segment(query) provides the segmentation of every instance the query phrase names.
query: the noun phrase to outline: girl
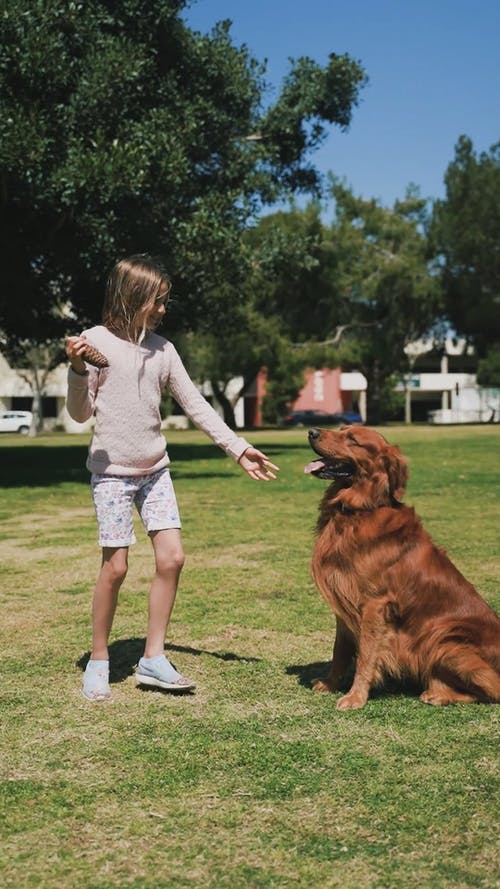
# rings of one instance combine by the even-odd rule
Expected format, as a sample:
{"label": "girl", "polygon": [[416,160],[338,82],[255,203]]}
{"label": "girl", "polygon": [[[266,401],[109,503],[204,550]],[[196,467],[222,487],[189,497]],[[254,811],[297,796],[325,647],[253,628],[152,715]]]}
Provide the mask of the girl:
{"label": "girl", "polygon": [[[93,597],[92,618],[93,634],[92,653],[83,677],[83,694],[91,701],[110,700],[108,641],[120,588],[127,574],[129,546],[135,542],[132,517],[134,502],[154,548],[155,573],[150,590],[146,646],[136,670],[136,683],[174,690],[190,690],[195,683],[179,674],[164,654],[165,637],[184,560],[177,503],[168,467],[169,459],[161,426],[159,406],[162,393],[167,388],[191,420],[242,467],[253,480],[276,479],[272,470],[278,470],[265,455],[235,434],[204,399],[189,377],[173,344],[154,332],[165,316],[171,283],[161,264],[146,255],[136,255],[118,262],[108,280],[101,324],[66,340],[66,353],[69,359],[67,409],[73,419],[82,423],[95,414],[95,426],[86,464],[91,473],[91,484],[99,531],[102,561]],[[82,356],[89,342],[106,356],[110,365],[102,370],[86,364]]]}

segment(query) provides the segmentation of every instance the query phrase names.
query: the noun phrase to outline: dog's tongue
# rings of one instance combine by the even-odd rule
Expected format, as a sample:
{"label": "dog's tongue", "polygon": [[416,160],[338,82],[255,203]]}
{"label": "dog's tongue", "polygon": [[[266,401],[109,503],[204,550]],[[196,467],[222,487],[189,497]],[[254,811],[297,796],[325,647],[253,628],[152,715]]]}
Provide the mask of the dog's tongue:
{"label": "dog's tongue", "polygon": [[304,473],[311,473],[321,469],[325,466],[324,461],[320,460],[315,460],[308,464],[304,468]]}

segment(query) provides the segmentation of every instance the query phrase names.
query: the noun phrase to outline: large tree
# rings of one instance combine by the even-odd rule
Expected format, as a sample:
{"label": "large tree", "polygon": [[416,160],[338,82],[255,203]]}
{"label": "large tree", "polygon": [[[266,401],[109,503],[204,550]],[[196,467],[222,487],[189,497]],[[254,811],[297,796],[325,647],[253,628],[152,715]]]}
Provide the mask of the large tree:
{"label": "large tree", "polygon": [[491,347],[500,347],[500,251],[499,242],[500,220],[500,143],[480,155],[475,151],[471,139],[462,135],[456,146],[454,159],[448,167],[445,175],[446,197],[435,202],[431,232],[433,247],[441,272],[446,301],[445,312],[454,329],[475,346],[480,357],[484,357]]}
{"label": "large tree", "polygon": [[428,205],[413,189],[391,209],[380,206],[376,201],[357,198],[342,184],[334,181],[335,219],[329,227],[322,220],[319,204],[313,203],[304,210],[293,209],[262,218],[256,227],[248,231],[245,241],[255,261],[244,287],[245,303],[240,309],[239,331],[230,350],[223,347],[223,331],[192,343],[203,357],[204,376],[226,381],[238,374],[243,377],[242,394],[262,363],[269,369],[269,386],[273,409],[279,411],[287,401],[293,401],[303,381],[303,371],[306,366],[358,368],[367,376],[369,421],[378,422],[385,417],[394,386],[393,376],[410,370],[405,347],[431,327],[440,307],[439,281],[429,265],[426,233],[428,222]]}
{"label": "large tree", "polygon": [[[291,366],[325,366],[361,369],[368,379],[368,413],[370,422],[379,422],[387,413],[394,386],[393,376],[410,370],[405,348],[430,328],[440,312],[441,296],[438,276],[434,274],[428,254],[429,207],[414,188],[409,188],[407,196],[387,209],[376,201],[358,198],[341,182],[332,177],[332,194],[335,201],[335,216],[330,226],[322,221],[319,205],[313,203],[304,210],[266,217],[248,237],[259,246],[260,263],[254,271],[253,304],[260,312],[269,312],[278,317],[281,335],[289,339],[294,356]],[[287,368],[288,353],[280,351],[277,378],[282,379],[281,366]]]}
{"label": "large tree", "polygon": [[175,281],[178,302],[170,323],[184,328],[218,330],[231,324],[232,308],[244,299],[242,286],[251,260],[242,245],[242,231],[263,205],[290,193],[318,189],[319,175],[310,164],[310,154],[323,140],[331,123],[347,128],[365,76],[360,65],[345,55],[331,55],[324,68],[306,57],[293,62],[276,101],[267,105],[263,66],[253,59],[246,47],[233,45],[229,22],[218,24],[208,36],[191,31],[182,18],[184,0],[88,0],[84,3],[55,0],[36,4],[28,0],[5,0],[1,22],[0,92],[1,250],[4,298],[0,307],[0,328],[9,336],[44,340],[67,325],[59,310],[71,301],[78,324],[99,317],[105,271],[119,254],[144,251],[160,254],[166,261]]}
{"label": "large tree", "polygon": [[[192,371],[200,377],[211,380],[214,395],[224,411],[225,418],[229,425],[234,425],[234,407],[238,398],[246,394],[260,368],[265,367],[268,372],[266,407],[267,419],[274,420],[282,413],[286,404],[295,399],[303,383],[303,369],[318,359],[316,343],[306,344],[304,340],[321,338],[326,326],[334,324],[337,317],[331,246],[325,238],[325,227],[321,219],[321,207],[314,202],[303,210],[292,206],[288,212],[280,211],[262,217],[254,227],[247,228],[242,244],[246,257],[247,274],[241,286],[243,301],[230,313],[235,326],[229,338],[225,327],[210,332],[191,335],[183,345],[183,352],[187,357]],[[241,387],[236,393],[230,385],[234,377],[241,377]],[[323,349],[321,361],[331,361],[332,354],[325,356]],[[232,398],[227,397],[230,387],[233,392]]]}
{"label": "large tree", "polygon": [[340,326],[330,332],[330,341],[335,344],[344,367],[354,366],[363,371],[368,381],[368,419],[375,424],[384,419],[386,402],[393,388],[392,377],[409,370],[408,358],[404,348],[430,329],[440,312],[441,296],[438,278],[433,272],[428,257],[427,231],[429,223],[427,202],[419,196],[416,188],[410,187],[405,199],[396,201],[392,208],[383,207],[377,201],[358,198],[342,183],[334,182],[332,189],[336,204],[336,213],[330,235],[336,257],[335,274],[339,302],[337,313],[340,318]]}

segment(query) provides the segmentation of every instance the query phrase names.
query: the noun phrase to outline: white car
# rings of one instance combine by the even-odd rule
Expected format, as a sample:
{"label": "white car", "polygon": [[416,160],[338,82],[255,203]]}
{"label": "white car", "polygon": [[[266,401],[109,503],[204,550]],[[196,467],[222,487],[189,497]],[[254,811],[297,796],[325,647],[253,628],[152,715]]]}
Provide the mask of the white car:
{"label": "white car", "polygon": [[28,434],[32,422],[33,414],[29,411],[12,410],[0,412],[0,432],[11,432],[23,434]]}

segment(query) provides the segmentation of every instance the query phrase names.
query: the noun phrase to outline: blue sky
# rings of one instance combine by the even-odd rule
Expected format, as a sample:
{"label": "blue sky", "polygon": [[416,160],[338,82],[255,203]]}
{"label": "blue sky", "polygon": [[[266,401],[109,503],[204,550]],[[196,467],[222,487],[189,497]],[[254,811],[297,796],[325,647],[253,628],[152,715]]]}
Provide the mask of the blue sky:
{"label": "blue sky", "polygon": [[333,128],[326,143],[312,158],[320,170],[344,177],[357,195],[377,198],[387,206],[403,195],[410,181],[416,183],[424,197],[444,197],[443,177],[460,133],[469,135],[478,151],[484,151],[500,139],[500,0],[299,0],[196,0],[184,16],[193,29],[207,32],[218,20],[229,19],[233,22],[231,33],[235,44],[245,43],[259,61],[267,60],[267,79],[277,89],[288,69],[288,59],[306,55],[325,65],[330,52],[347,53],[361,62],[369,78],[347,134]]}

